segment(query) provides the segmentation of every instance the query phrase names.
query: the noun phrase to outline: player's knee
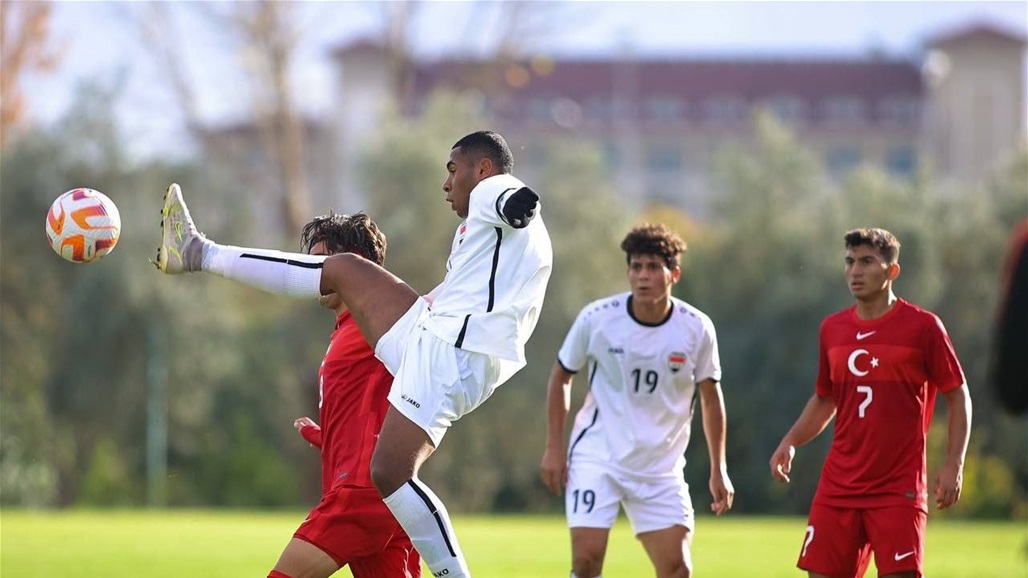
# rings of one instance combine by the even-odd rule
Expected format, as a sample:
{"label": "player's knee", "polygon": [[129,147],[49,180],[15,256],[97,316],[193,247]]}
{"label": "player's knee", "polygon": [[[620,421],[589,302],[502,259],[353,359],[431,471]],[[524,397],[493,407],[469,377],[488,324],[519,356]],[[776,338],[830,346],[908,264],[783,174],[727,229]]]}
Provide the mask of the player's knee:
{"label": "player's knee", "polygon": [[598,557],[592,553],[575,553],[572,560],[573,574],[578,578],[593,578],[599,576],[602,571],[602,558]]}
{"label": "player's knee", "polygon": [[322,267],[322,287],[324,292],[326,287],[330,288],[336,292],[340,292],[344,287],[344,282],[353,277],[354,268],[359,266],[364,259],[356,254],[347,252],[334,254],[328,257],[325,261]]}
{"label": "player's knee", "polygon": [[370,472],[372,481],[382,497],[386,497],[392,494],[407,481],[410,477],[404,469],[396,467],[388,458],[376,451],[372,456]]}
{"label": "player's knee", "polygon": [[660,567],[656,568],[656,573],[658,578],[690,578],[692,574],[692,565],[690,559],[684,558],[673,562]]}

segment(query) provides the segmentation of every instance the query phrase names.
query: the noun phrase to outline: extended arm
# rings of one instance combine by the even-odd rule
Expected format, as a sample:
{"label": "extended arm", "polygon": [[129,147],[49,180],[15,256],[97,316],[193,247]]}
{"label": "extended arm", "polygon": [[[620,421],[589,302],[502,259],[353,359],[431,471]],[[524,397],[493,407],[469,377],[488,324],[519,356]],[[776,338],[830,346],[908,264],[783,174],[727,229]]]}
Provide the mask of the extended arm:
{"label": "extended arm", "polygon": [[547,396],[547,437],[546,446],[540,467],[540,476],[544,484],[554,494],[559,495],[567,480],[567,460],[564,439],[565,424],[570,407],[570,393],[574,374],[564,369],[560,362],[555,362],[548,381]]}
{"label": "extended arm", "polygon": [[322,444],[322,434],[320,426],[308,417],[303,417],[294,420],[294,426],[304,439],[313,447],[320,449]]}
{"label": "extended arm", "polygon": [[792,427],[783,438],[770,461],[771,475],[780,482],[786,483],[790,481],[788,474],[791,470],[791,464],[796,447],[804,445],[821,433],[827,426],[836,413],[836,406],[833,398],[814,394],[807,403],[801,414]]}
{"label": "extended arm", "polygon": [[972,406],[966,384],[944,393],[947,406],[948,424],[946,459],[936,478],[934,494],[938,509],[945,509],[957,502],[960,496],[962,487],[962,473],[969,437],[972,412]]}
{"label": "extended arm", "polygon": [[709,485],[713,501],[710,508],[715,514],[720,515],[728,511],[732,506],[734,498],[734,488],[728,475],[725,450],[726,446],[726,412],[721,388],[717,381],[708,379],[699,383],[703,425],[710,458],[710,478]]}

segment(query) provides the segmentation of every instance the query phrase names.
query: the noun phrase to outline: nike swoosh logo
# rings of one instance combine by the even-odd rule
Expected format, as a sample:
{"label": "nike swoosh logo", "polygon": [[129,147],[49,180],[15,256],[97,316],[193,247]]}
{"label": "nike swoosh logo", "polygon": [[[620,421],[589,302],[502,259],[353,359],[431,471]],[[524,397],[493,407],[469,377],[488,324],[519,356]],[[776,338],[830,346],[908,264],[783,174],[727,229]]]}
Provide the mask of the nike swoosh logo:
{"label": "nike swoosh logo", "polygon": [[894,554],[894,559],[895,561],[899,561],[904,559],[915,554],[915,551],[911,551],[903,554]]}
{"label": "nike swoosh logo", "polygon": [[856,335],[856,339],[858,340],[862,340],[876,333],[876,329],[875,331],[872,331],[865,333],[858,332]]}

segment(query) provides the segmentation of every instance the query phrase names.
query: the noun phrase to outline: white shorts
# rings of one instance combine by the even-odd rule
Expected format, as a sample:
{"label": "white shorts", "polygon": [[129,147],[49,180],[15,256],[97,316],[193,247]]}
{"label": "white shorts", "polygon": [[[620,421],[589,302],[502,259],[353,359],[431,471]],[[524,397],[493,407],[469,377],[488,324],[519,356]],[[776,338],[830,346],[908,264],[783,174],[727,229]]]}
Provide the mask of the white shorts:
{"label": "white shorts", "polygon": [[434,446],[438,447],[446,431],[452,423],[481,405],[509,375],[508,364],[502,359],[457,348],[424,329],[424,323],[429,314],[428,303],[420,297],[412,306],[380,339],[376,346],[375,354],[395,377],[387,399],[397,410],[427,433]]}
{"label": "white shorts", "polygon": [[566,512],[569,527],[605,528],[610,529],[617,519],[619,504],[623,506],[635,534],[665,529],[678,525],[683,526],[691,532],[694,527],[694,513],[686,482],[673,478],[662,478],[645,481],[617,474],[610,468],[587,462],[572,463],[565,492]]}

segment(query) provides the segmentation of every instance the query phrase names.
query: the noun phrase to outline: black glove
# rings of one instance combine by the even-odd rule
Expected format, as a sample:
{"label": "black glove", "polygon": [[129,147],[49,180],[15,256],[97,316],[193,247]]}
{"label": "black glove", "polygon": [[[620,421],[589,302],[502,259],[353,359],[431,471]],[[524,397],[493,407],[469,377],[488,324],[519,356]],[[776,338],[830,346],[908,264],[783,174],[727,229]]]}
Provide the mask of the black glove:
{"label": "black glove", "polygon": [[526,227],[536,214],[536,210],[538,205],[539,197],[534,191],[527,187],[523,187],[510,195],[507,200],[502,209],[502,215],[505,221],[511,226],[515,228],[522,228]]}

